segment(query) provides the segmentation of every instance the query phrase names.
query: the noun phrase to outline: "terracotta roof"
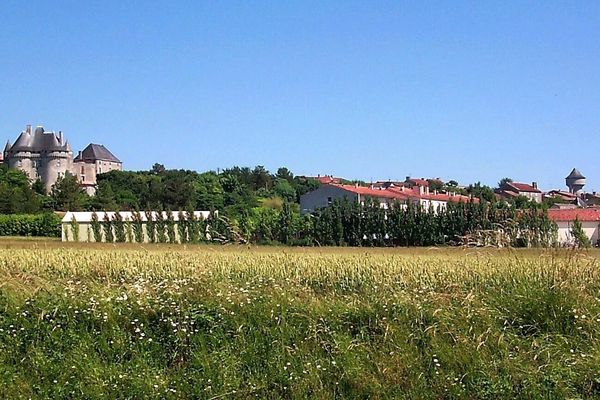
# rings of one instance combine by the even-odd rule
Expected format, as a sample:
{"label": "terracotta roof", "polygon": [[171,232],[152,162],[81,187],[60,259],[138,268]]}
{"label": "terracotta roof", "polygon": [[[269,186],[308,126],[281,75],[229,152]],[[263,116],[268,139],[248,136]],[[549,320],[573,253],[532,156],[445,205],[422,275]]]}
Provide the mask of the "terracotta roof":
{"label": "terracotta roof", "polygon": [[519,192],[527,192],[540,193],[542,192],[538,189],[530,185],[525,183],[509,182],[505,184],[508,186],[511,186],[517,190]]}
{"label": "terracotta roof", "polygon": [[547,191],[546,196],[550,196],[552,197],[557,196],[569,199],[576,199],[578,196],[575,194],[569,192],[557,190],[552,190],[548,192]]}
{"label": "terracotta roof", "polygon": [[377,189],[363,186],[345,185],[339,185],[337,184],[332,186],[338,187],[353,193],[376,198],[387,198],[401,200],[416,199],[420,199],[460,203],[461,202],[467,203],[471,200],[478,204],[480,199],[476,198],[472,199],[468,196],[457,194],[452,195],[445,193],[425,193],[421,194],[418,188],[406,188],[404,189],[396,187],[389,187],[386,189]]}
{"label": "terracotta roof", "polygon": [[373,189],[369,187],[337,184],[333,184],[333,186],[343,189],[347,191],[365,196],[381,198],[389,198],[401,200],[406,200],[409,196],[398,192],[387,189]]}
{"label": "terracotta roof", "polygon": [[583,222],[583,221],[588,222],[600,221],[600,208],[578,208],[574,209],[549,209],[548,214],[549,218],[554,221],[573,221],[576,219]]}

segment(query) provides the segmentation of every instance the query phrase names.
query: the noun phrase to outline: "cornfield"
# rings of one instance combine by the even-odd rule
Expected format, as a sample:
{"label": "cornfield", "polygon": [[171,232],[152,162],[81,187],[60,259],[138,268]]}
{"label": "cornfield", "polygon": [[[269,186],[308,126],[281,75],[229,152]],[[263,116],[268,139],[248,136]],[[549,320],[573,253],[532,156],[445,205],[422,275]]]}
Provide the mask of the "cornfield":
{"label": "cornfield", "polygon": [[0,398],[364,398],[586,398],[600,396],[600,272],[596,252],[429,249],[311,249],[146,245],[90,245],[65,247],[32,242],[0,249]]}

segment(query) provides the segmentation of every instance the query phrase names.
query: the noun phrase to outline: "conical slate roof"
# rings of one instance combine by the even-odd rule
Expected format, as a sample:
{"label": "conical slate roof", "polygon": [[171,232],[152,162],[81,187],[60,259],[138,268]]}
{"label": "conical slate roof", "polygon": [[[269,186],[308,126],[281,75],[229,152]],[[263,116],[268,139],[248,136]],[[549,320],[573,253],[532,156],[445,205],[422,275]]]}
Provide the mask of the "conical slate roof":
{"label": "conical slate roof", "polygon": [[92,161],[98,160],[114,162],[120,163],[121,161],[112,154],[105,146],[98,144],[89,144],[74,160],[75,162],[83,160],[87,160]]}
{"label": "conical slate roof", "polygon": [[64,142],[61,135],[58,135],[53,132],[44,132],[43,127],[37,127],[33,133],[26,131],[22,132],[10,150],[15,151],[35,151],[35,152],[44,150],[47,151],[68,151],[67,147]]}
{"label": "conical slate roof", "polygon": [[574,167],[570,174],[565,178],[568,179],[584,179],[586,178],[582,175],[580,171],[579,171],[575,168]]}

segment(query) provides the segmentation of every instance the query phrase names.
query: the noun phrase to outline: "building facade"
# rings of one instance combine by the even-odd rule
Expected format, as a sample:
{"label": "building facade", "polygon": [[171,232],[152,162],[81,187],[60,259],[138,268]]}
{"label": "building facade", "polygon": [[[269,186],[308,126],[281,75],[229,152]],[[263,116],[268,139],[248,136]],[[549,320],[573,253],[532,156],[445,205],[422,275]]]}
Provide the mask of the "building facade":
{"label": "building facade", "polygon": [[317,189],[301,196],[300,201],[300,212],[303,214],[311,213],[315,211],[329,206],[336,200],[346,199],[352,202],[364,204],[365,199],[369,198],[376,202],[382,208],[387,209],[393,204],[397,202],[406,204],[409,201],[416,205],[420,205],[423,209],[427,210],[431,209],[435,212],[445,209],[448,202],[462,202],[466,203],[470,201],[478,203],[479,199],[453,193],[446,193],[430,192],[427,186],[416,186],[412,188],[390,186],[386,188],[370,186],[369,187],[354,185],[330,184],[324,184]]}
{"label": "building facade", "polygon": [[531,183],[532,184],[513,182],[504,182],[496,193],[502,198],[508,199],[515,198],[519,196],[525,197],[534,202],[541,203],[543,199],[543,195],[542,191],[538,189],[536,181]]}
{"label": "building facade", "polygon": [[105,172],[115,169],[122,170],[122,163],[102,145],[90,144],[74,159],[72,149],[62,132],[46,132],[43,127],[39,126],[34,129],[29,124],[13,144],[7,142],[2,155],[3,162],[11,168],[16,168],[25,172],[33,183],[40,179],[46,192],[50,193],[53,185],[68,172],[76,176],[83,188],[90,194],[95,193],[96,175]]}
{"label": "building facade", "polygon": [[561,246],[570,246],[574,244],[574,238],[572,234],[573,225],[576,219],[581,223],[582,229],[593,245],[598,247],[600,235],[600,208],[593,207],[589,208],[557,209],[548,209],[548,217],[558,225],[558,241]]}

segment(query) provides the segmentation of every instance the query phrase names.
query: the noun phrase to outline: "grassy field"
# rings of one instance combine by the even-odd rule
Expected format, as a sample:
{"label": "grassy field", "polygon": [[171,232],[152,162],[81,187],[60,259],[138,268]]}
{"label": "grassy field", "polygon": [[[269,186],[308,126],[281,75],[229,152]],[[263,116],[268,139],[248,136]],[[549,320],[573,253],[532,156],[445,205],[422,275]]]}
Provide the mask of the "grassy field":
{"label": "grassy field", "polygon": [[228,398],[451,398],[482,399],[585,398],[600,397],[600,267],[597,252],[436,249],[312,249],[138,245],[65,245],[60,242],[10,239],[0,241],[0,398],[157,398],[223,399]]}

